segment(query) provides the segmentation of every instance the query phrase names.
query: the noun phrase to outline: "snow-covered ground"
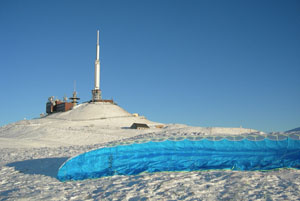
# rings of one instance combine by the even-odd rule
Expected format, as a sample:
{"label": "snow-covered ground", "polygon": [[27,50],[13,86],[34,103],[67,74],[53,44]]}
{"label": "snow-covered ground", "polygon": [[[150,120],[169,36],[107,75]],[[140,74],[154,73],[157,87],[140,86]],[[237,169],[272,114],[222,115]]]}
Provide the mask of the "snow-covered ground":
{"label": "snow-covered ground", "polygon": [[[256,171],[226,171],[222,170],[185,172],[164,172],[152,174],[146,173],[133,176],[117,176],[88,180],[62,183],[56,179],[58,169],[68,158],[92,149],[103,147],[112,142],[116,143],[138,138],[149,138],[188,135],[216,136],[221,135],[238,135],[248,133],[264,134],[251,129],[239,128],[213,128],[191,127],[184,125],[172,124],[166,125],[162,128],[156,128],[160,123],[150,121],[143,117],[135,117],[118,106],[107,103],[84,103],[67,112],[54,114],[38,119],[26,120],[0,127],[0,200],[300,200],[299,192],[300,188],[300,170],[284,169],[264,172]],[[147,123],[151,129],[139,130],[129,129],[132,123]]]}

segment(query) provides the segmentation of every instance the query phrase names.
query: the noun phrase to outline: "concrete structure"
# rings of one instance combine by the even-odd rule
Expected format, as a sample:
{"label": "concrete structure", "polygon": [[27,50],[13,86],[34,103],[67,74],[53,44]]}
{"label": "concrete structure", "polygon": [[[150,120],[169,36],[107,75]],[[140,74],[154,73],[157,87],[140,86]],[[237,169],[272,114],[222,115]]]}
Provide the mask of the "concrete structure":
{"label": "concrete structure", "polygon": [[97,32],[97,38],[96,53],[95,68],[95,72],[94,89],[92,91],[92,102],[100,102],[102,98],[100,87],[100,60],[99,56],[100,52],[99,39],[99,29]]}
{"label": "concrete structure", "polygon": [[150,127],[146,124],[140,123],[133,123],[130,128],[133,129],[147,129]]}
{"label": "concrete structure", "polygon": [[[74,82],[74,89],[73,96],[69,99],[73,101],[71,102],[67,102],[67,97],[63,97],[63,101],[59,100],[54,101],[54,97],[50,97],[47,102],[46,105],[46,112],[49,114],[57,112],[62,112],[70,110],[77,105],[80,98],[77,97],[76,86],[76,82]],[[99,29],[97,32],[96,57],[95,63],[94,80],[94,88],[92,91],[92,100],[88,102],[101,102],[106,103],[115,104],[113,100],[106,100],[102,99],[102,93],[100,89],[100,54],[99,35]]]}
{"label": "concrete structure", "polygon": [[60,100],[54,100],[54,97],[53,96],[49,98],[47,103],[46,104],[46,113],[51,114],[51,113],[60,112],[64,112],[72,109],[73,107],[73,103],[68,102],[64,102]]}

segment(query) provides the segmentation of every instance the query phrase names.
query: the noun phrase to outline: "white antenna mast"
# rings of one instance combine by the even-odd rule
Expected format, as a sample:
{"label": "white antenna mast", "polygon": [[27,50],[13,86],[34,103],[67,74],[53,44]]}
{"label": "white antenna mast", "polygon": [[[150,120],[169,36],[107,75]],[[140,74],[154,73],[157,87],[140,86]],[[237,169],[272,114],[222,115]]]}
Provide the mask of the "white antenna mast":
{"label": "white antenna mast", "polygon": [[101,101],[102,97],[101,98],[100,81],[100,61],[99,54],[100,56],[99,34],[99,30],[97,30],[97,37],[96,52],[95,69],[95,75],[94,89],[92,91],[92,101],[94,102]]}

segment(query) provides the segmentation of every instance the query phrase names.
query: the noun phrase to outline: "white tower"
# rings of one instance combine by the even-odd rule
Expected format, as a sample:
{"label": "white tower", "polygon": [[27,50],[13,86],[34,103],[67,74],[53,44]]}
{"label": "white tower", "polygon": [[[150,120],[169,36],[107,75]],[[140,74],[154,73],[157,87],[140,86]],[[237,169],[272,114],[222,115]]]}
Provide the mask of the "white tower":
{"label": "white tower", "polygon": [[99,42],[99,29],[97,32],[97,39],[96,52],[95,69],[95,78],[94,89],[92,91],[92,101],[94,102],[101,101],[102,97],[101,98],[100,81],[100,62],[99,55],[100,51]]}

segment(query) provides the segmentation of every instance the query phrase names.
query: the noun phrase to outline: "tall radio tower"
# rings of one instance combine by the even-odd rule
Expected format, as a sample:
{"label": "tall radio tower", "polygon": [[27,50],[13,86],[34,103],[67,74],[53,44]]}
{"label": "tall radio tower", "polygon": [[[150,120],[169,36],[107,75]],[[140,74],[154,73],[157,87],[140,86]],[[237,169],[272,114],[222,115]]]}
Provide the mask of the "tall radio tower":
{"label": "tall radio tower", "polygon": [[97,32],[97,39],[96,52],[95,69],[95,78],[94,89],[92,91],[92,101],[94,102],[101,101],[102,97],[101,98],[100,81],[100,63],[99,54],[100,50],[99,43],[99,29]]}

